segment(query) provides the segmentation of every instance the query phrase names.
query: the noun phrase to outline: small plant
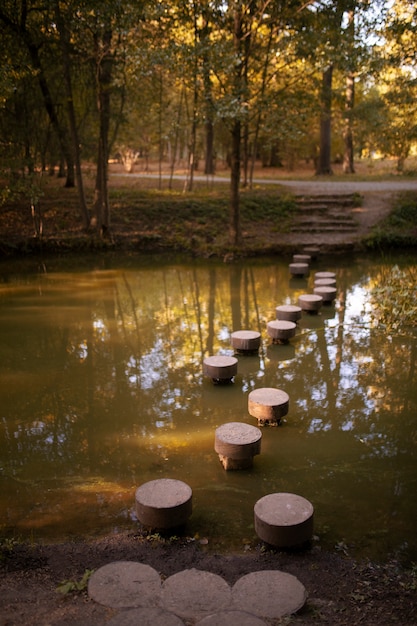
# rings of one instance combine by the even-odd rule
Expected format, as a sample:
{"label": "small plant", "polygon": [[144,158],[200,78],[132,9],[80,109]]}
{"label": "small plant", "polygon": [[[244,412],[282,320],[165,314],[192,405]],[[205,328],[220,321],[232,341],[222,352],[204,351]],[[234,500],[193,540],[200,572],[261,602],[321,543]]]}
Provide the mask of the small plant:
{"label": "small plant", "polygon": [[13,537],[9,538],[5,537],[0,537],[0,562],[5,561],[11,556],[16,546],[20,543],[19,540]]}
{"label": "small plant", "polygon": [[66,595],[72,593],[79,593],[85,591],[87,588],[89,579],[95,570],[86,569],[82,577],[79,581],[72,581],[70,580],[61,582],[61,583],[56,589],[57,592]]}
{"label": "small plant", "polygon": [[396,264],[389,270],[380,273],[371,292],[371,303],[373,308],[372,317],[375,325],[381,327],[388,332],[392,332],[399,333],[417,327],[417,306],[416,302],[417,288],[417,268],[413,265],[401,270]]}

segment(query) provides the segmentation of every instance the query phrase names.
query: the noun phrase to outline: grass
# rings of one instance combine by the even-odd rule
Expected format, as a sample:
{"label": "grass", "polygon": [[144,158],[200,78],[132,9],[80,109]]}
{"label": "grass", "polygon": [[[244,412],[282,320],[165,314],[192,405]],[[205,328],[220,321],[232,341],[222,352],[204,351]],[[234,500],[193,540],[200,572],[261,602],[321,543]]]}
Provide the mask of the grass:
{"label": "grass", "polygon": [[408,248],[416,246],[417,240],[417,192],[403,192],[405,193],[399,194],[389,215],[375,227],[371,234],[367,238],[365,243],[368,248],[377,250],[382,249]]}
{"label": "grass", "polygon": [[[229,253],[240,253],[229,245],[229,209],[230,183],[227,179],[228,171],[221,172],[225,176],[214,181],[209,177],[195,180],[193,192],[184,192],[184,181],[176,178],[169,189],[169,178],[148,178],[144,176],[122,175],[121,166],[112,166],[109,182],[112,239],[104,240],[83,231],[77,190],[64,188],[62,179],[39,176],[39,203],[43,225],[42,240],[34,238],[34,226],[28,198],[24,195],[0,206],[0,253],[9,254],[33,252],[47,245],[50,252],[101,250],[123,248],[145,251],[172,250],[202,256],[223,255]],[[240,196],[240,220],[245,254],[258,254],[282,246],[280,235],[288,232],[297,209],[295,199],[279,183],[291,178],[310,181],[315,178],[311,164],[292,172],[276,169],[260,168],[255,172],[256,182],[251,190],[242,188]],[[364,242],[369,249],[383,249],[415,245],[417,238],[417,195],[403,194],[389,218],[379,225]],[[395,175],[394,162],[381,160],[381,162],[361,162],[357,169],[357,174],[346,176],[335,165],[335,174],[327,180],[386,180]],[[85,186],[88,206],[92,207],[94,192],[94,177],[86,173]],[[261,182],[274,177],[274,185]]]}

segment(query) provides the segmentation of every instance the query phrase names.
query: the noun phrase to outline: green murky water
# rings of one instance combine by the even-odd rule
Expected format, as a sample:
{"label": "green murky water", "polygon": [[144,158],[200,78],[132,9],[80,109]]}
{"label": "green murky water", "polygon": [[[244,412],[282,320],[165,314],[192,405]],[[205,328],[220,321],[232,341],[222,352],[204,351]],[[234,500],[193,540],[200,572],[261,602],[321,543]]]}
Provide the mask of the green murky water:
{"label": "green murky water", "polygon": [[[389,336],[371,327],[367,295],[386,262],[361,258],[351,262],[316,263],[308,279],[290,279],[287,262],[266,260],[232,264],[172,261],[167,263],[150,257],[113,261],[109,259],[55,260],[0,266],[0,534],[44,541],[89,536],[135,527],[134,490],[143,482],[164,476],[186,481],[193,489],[193,512],[187,530],[190,536],[204,537],[216,549],[239,549],[257,541],[253,525],[253,507],[257,499],[271,492],[290,491],[308,498],[315,507],[316,542],[327,548],[336,546],[358,556],[417,558],[417,448],[416,337]],[[278,387],[290,394],[290,410],[280,428],[263,428],[262,451],[249,471],[225,473],[213,449],[215,428],[229,420],[257,424],[247,411],[247,394],[256,387]],[[288,346],[272,345],[266,333],[266,323],[274,318],[277,304],[296,303],[298,295],[312,289],[314,271],[324,269],[336,271],[338,295],[333,307],[324,307],[318,316],[303,315],[296,336]],[[238,375],[232,385],[216,386],[202,376],[202,358],[210,354],[232,354],[230,332],[246,328],[262,332],[262,344],[259,356],[239,356]]]}

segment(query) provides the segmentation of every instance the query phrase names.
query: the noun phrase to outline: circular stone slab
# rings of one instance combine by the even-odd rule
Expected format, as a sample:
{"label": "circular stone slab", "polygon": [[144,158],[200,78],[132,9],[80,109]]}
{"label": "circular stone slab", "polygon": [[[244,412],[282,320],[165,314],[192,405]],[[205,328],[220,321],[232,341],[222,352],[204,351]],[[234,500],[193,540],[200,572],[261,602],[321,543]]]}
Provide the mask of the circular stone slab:
{"label": "circular stone slab", "polygon": [[279,424],[281,418],[287,414],[289,409],[289,395],[284,391],[279,389],[266,387],[253,390],[248,394],[248,410],[250,415],[258,419],[258,423],[263,424]]}
{"label": "circular stone slab", "polygon": [[240,610],[225,610],[206,617],[197,622],[195,626],[267,626],[266,622],[254,615]]}
{"label": "circular stone slab", "polygon": [[305,276],[309,274],[309,265],[306,263],[291,263],[290,265],[289,263],[289,268],[291,275],[296,276]]}
{"label": "circular stone slab", "polygon": [[98,603],[111,608],[152,607],[160,605],[161,595],[161,580],[157,571],[148,565],[130,561],[120,561],[105,565],[94,572],[88,582],[88,596]]}
{"label": "circular stone slab", "polygon": [[315,246],[307,246],[309,247],[305,247],[303,250],[304,253],[310,255],[313,260],[315,260],[318,256],[320,253],[320,248]]}
{"label": "circular stone slab", "polygon": [[282,320],[294,322],[302,318],[302,310],[300,306],[294,305],[281,305],[276,307],[276,317],[278,320]]}
{"label": "circular stone slab", "polygon": [[291,338],[295,336],[296,330],[296,326],[295,322],[283,320],[275,320],[267,323],[267,331],[268,335],[272,338],[272,340],[278,343],[287,343]]}
{"label": "circular stone slab", "polygon": [[312,313],[317,313],[321,307],[323,302],[323,298],[316,294],[304,294],[299,296],[298,301],[299,306],[305,311]]}
{"label": "circular stone slab", "polygon": [[314,285],[315,287],[326,286],[335,287],[336,285],[336,279],[334,278],[320,278],[314,280]]}
{"label": "circular stone slab", "polygon": [[290,493],[274,493],[265,496],[256,502],[254,507],[255,531],[259,538],[271,545],[279,547],[292,547],[303,543],[311,539],[313,531],[314,508],[308,500],[298,495]]}
{"label": "circular stone slab", "polygon": [[192,512],[192,490],[187,484],[179,480],[166,479],[158,479],[144,483],[136,491],[135,498],[137,519],[144,525],[153,528],[165,529],[177,527],[185,524]]}
{"label": "circular stone slab", "polygon": [[335,272],[325,271],[319,271],[314,274],[315,279],[328,278],[336,278],[336,274]]}
{"label": "circular stone slab", "polygon": [[293,262],[296,263],[304,263],[309,264],[311,261],[311,256],[307,254],[294,254],[293,257]]}
{"label": "circular stone slab", "polygon": [[215,432],[215,444],[214,449],[218,454],[225,469],[246,469],[252,466],[253,456],[260,454],[262,434],[259,429],[245,423],[235,422],[231,422],[218,427]]}
{"label": "circular stone slab", "polygon": [[237,367],[238,361],[235,357],[227,356],[210,356],[204,358],[203,365],[203,374],[214,380],[231,380],[237,373]]}
{"label": "circular stone slab", "polygon": [[336,287],[328,286],[315,286],[313,292],[314,290],[314,294],[316,294],[322,297],[323,299],[323,303],[331,303],[336,297],[337,291]]}
{"label": "circular stone slab", "polygon": [[111,619],[105,622],[106,626],[184,626],[184,622],[179,617],[172,613],[158,608],[139,608],[123,611],[117,614]]}
{"label": "circular stone slab", "polygon": [[164,608],[184,618],[200,619],[219,610],[225,609],[229,607],[232,599],[231,589],[227,582],[221,577],[212,573],[195,569],[187,569],[171,576],[165,580],[162,586],[162,599]]}
{"label": "circular stone slab", "polygon": [[296,577],[287,573],[275,570],[267,570],[250,573],[240,578],[232,588],[232,595],[234,605],[245,611],[249,611],[253,614],[269,619],[277,619],[284,616],[293,614],[300,610],[305,604],[307,597],[306,589]]}
{"label": "circular stone slab", "polygon": [[231,344],[234,349],[238,352],[254,352],[258,350],[260,346],[261,337],[260,333],[256,331],[246,330],[239,330],[241,331],[236,331],[231,334]]}

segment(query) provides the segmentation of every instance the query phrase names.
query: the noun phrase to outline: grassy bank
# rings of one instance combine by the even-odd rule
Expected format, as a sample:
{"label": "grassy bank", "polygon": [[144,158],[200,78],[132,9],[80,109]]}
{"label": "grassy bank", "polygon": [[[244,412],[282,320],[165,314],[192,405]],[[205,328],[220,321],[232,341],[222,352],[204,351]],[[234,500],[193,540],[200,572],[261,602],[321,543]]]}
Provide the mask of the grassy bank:
{"label": "grassy bank", "polygon": [[397,196],[394,202],[390,214],[376,226],[366,238],[364,242],[367,248],[373,250],[387,250],[409,248],[415,248],[417,251],[417,193],[413,192],[404,192]]}

